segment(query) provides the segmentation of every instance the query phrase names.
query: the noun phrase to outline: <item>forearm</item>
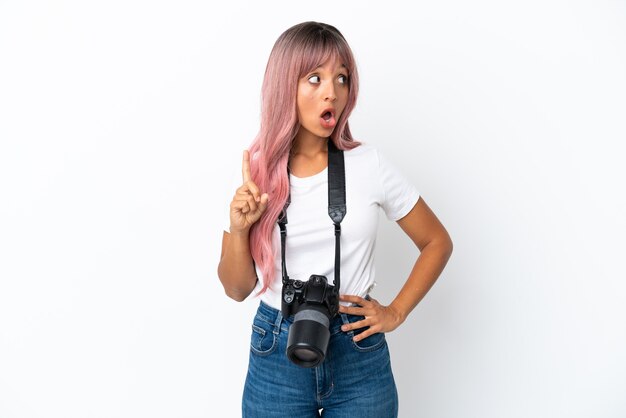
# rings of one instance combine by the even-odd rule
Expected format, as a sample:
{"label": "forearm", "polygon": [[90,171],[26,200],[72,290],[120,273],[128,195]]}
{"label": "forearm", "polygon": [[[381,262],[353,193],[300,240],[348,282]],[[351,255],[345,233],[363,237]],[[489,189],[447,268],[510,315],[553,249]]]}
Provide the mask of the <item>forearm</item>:
{"label": "forearm", "polygon": [[249,238],[249,231],[243,232],[232,232],[228,235],[220,262],[218,266],[218,275],[227,295],[233,299],[239,301],[243,301],[253,290],[257,280],[256,274],[250,249]]}
{"label": "forearm", "polygon": [[448,239],[443,239],[439,241],[432,241],[423,248],[406,282],[396,297],[390,305],[401,317],[402,322],[407,318],[409,314],[422,299],[434,284],[446,265],[452,253],[452,242]]}

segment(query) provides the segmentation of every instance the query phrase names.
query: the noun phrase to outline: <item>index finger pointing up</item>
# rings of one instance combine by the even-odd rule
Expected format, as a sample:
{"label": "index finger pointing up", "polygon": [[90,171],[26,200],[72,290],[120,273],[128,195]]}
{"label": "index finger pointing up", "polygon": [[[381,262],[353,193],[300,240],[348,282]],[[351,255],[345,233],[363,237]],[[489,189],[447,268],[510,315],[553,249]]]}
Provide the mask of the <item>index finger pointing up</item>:
{"label": "index finger pointing up", "polygon": [[243,156],[242,175],[244,184],[245,183],[251,180],[250,170],[250,166],[249,151],[244,149]]}

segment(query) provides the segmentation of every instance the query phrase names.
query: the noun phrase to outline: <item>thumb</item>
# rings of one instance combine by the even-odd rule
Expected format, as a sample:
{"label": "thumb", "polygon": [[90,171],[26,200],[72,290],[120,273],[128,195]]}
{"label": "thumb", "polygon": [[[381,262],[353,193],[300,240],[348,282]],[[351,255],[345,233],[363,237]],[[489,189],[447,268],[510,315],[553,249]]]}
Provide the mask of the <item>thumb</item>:
{"label": "thumb", "polygon": [[259,205],[259,209],[262,214],[267,208],[269,199],[269,195],[267,193],[263,193],[260,199]]}

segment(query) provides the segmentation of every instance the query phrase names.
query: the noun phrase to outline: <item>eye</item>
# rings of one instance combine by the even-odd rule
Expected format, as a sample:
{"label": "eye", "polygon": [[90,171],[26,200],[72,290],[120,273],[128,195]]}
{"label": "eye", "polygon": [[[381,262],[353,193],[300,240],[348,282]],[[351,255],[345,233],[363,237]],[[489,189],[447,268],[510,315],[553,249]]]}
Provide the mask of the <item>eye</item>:
{"label": "eye", "polygon": [[338,80],[339,80],[341,84],[346,84],[348,81],[348,77],[345,75],[341,74],[338,78]]}
{"label": "eye", "polygon": [[320,81],[320,77],[317,75],[313,75],[308,78],[308,81],[314,84],[318,84]]}

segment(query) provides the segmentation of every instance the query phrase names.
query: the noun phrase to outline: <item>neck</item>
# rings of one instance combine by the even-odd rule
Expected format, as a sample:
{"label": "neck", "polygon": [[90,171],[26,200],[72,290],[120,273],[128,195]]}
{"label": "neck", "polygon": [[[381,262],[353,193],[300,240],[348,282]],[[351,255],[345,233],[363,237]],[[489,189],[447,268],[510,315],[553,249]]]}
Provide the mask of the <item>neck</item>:
{"label": "neck", "polygon": [[301,129],[296,136],[292,145],[291,151],[291,155],[301,155],[309,157],[314,157],[322,153],[327,153],[328,148],[327,147],[329,138],[321,138]]}

